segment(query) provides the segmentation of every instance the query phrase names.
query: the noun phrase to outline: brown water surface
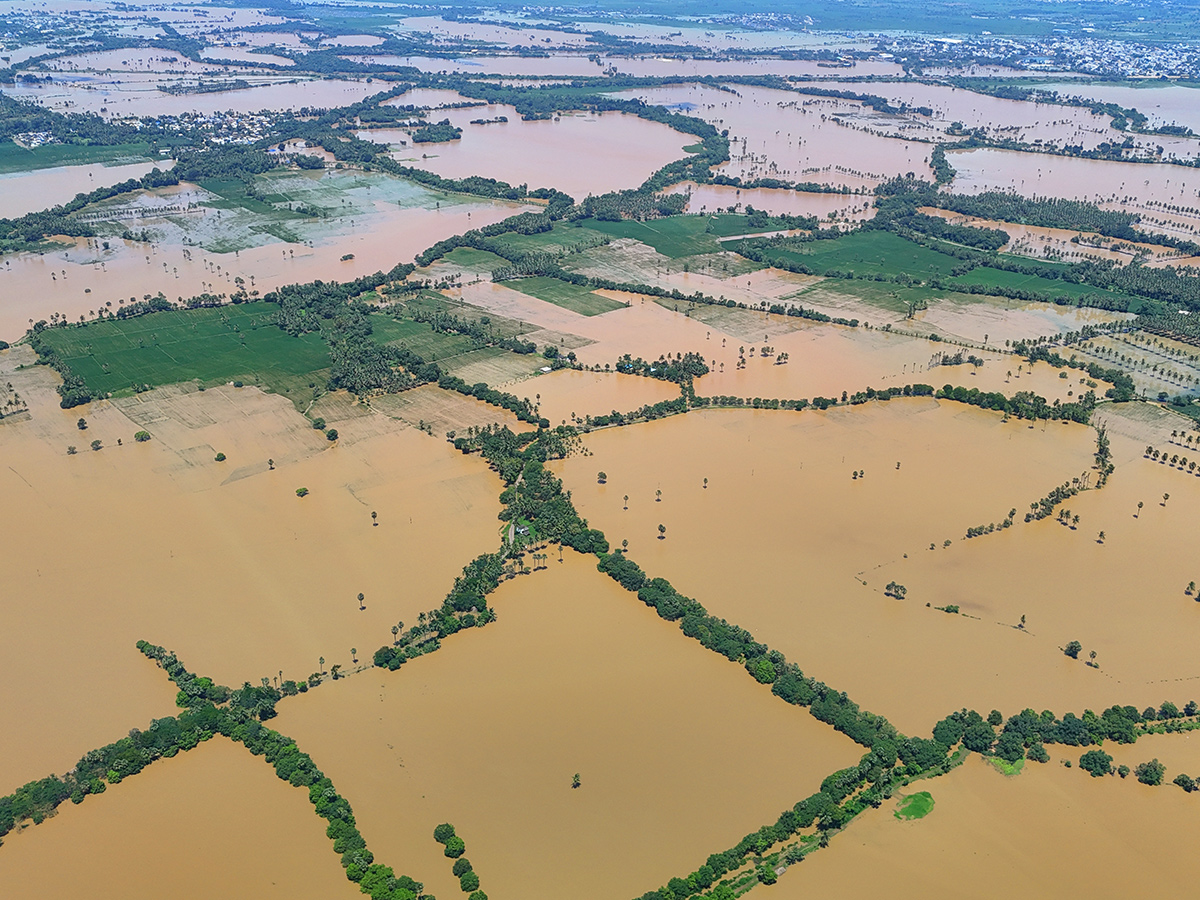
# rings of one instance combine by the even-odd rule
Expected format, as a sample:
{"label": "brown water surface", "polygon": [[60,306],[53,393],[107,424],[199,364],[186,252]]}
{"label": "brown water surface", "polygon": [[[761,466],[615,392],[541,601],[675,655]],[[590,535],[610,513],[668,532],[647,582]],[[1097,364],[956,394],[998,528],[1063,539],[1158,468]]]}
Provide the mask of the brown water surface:
{"label": "brown water surface", "polygon": [[[1057,484],[1088,471],[1094,446],[1089,428],[1056,424],[1044,428],[950,402],[914,399],[818,412],[712,410],[630,427],[597,431],[584,439],[590,454],[557,463],[581,513],[616,546],[628,539],[630,555],[651,575],[667,577],[680,591],[701,601],[711,613],[741,625],[800,665],[808,674],[847,692],[864,707],[888,717],[906,733],[923,734],[948,711],[964,706],[1015,711],[1028,706],[1061,710],[1116,702],[1127,694],[1098,673],[1066,658],[1043,629],[1038,640],[1013,628],[1024,608],[1005,618],[967,606],[988,581],[963,560],[979,548],[1006,540],[1032,538],[1037,526],[1017,524],[1012,531],[961,543],[966,528],[1003,520],[1014,506],[1019,513]],[[935,595],[914,576],[930,565],[954,567],[956,593]],[[952,616],[924,606],[958,602],[981,619]],[[1004,556],[1013,575],[1041,570],[1020,556]],[[906,601],[883,595],[892,579],[909,587]],[[1025,579],[1018,595],[1033,609],[1033,586]],[[1057,594],[1046,593],[1042,605],[1057,603]],[[607,473],[607,485],[596,483],[599,469]],[[666,525],[666,539],[658,539],[657,525]]]}
{"label": "brown water surface", "polygon": [[[548,559],[545,570],[503,585],[490,598],[500,618],[481,631],[456,634],[435,654],[411,662],[395,673],[372,670],[280,706],[279,729],[298,739],[354,806],[359,826],[377,858],[416,877],[438,896],[457,896],[457,882],[432,833],[438,822],[453,822],[488,895],[553,900],[568,896],[634,896],[698,867],[711,852],[732,844],[811,792],[829,772],[858,760],[861,747],[776,698],[738,667],[691,641],[594,568],[596,560],[566,551],[564,562]],[[778,749],[788,760],[764,778],[761,769],[744,764],[748,743]],[[572,791],[572,774],[579,772],[583,786]]]}
{"label": "brown water surface", "polygon": [[233,742],[217,737],[171,759],[160,759],[143,772],[86,799],[80,807],[67,802],[54,817],[21,833],[8,835],[0,852],[0,893],[7,897],[88,897],[97,900],[115,900],[146,895],[149,884],[171,884],[171,895],[182,900],[208,900],[213,897],[310,898],[352,898],[362,896],[346,878],[324,830],[325,822],[314,814],[306,792],[278,779],[270,765]]}

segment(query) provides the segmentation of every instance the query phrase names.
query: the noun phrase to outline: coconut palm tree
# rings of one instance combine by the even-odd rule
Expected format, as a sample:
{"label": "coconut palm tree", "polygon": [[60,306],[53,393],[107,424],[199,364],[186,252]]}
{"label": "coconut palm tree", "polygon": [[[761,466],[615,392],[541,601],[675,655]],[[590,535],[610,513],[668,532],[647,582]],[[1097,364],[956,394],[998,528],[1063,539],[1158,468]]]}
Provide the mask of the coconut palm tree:
{"label": "coconut palm tree", "polygon": [[658,524],[659,538],[660,540],[665,539],[666,527],[662,524]]}

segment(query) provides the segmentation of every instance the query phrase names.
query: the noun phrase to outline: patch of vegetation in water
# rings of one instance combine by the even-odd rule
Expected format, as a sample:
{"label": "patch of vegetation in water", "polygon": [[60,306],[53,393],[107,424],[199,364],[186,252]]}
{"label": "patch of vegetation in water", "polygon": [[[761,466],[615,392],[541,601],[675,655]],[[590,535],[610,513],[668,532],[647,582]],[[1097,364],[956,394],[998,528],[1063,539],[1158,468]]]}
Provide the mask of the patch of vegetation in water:
{"label": "patch of vegetation in water", "polygon": [[[330,367],[328,347],[318,334],[289,335],[274,323],[279,307],[267,301],[221,307],[159,312],[126,319],[107,319],[69,328],[50,328],[41,333],[41,340],[62,357],[94,394],[129,394],[140,388],[196,380],[203,384],[223,383],[237,377],[273,390],[290,387],[297,377],[313,375]],[[318,384],[324,384],[324,377],[314,377]]]}
{"label": "patch of vegetation in water", "polygon": [[903,821],[921,819],[930,813],[934,807],[935,803],[930,793],[923,791],[903,798],[894,812],[895,817]]}
{"label": "patch of vegetation in water", "polygon": [[22,147],[11,141],[0,142],[0,174],[30,171],[51,167],[92,164],[122,164],[152,159],[149,144],[142,143],[110,145],[48,144],[32,149]]}
{"label": "patch of vegetation in water", "polygon": [[577,285],[550,277],[528,277],[505,281],[504,286],[586,316],[599,315],[622,307],[626,304],[595,293],[585,286]]}

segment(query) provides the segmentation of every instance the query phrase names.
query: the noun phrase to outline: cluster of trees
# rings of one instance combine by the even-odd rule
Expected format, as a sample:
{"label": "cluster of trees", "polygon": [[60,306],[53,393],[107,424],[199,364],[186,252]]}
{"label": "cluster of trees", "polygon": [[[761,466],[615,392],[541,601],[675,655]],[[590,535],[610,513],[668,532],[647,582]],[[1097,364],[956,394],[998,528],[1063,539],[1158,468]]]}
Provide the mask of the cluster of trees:
{"label": "cluster of trees", "polygon": [[940,399],[950,399],[986,409],[993,409],[1023,419],[1055,419],[1087,423],[1096,404],[1095,396],[1090,390],[1075,403],[1060,403],[1057,399],[1051,404],[1042,397],[1029,391],[1017,392],[1011,399],[999,392],[983,392],[975,388],[956,387],[947,384],[935,395]]}
{"label": "cluster of trees", "polygon": [[541,427],[549,427],[549,421],[540,417],[534,407],[527,398],[521,398],[510,393],[494,389],[482,382],[470,385],[456,376],[442,373],[435,379],[439,387],[472,397],[494,406],[510,411],[520,420]]}
{"label": "cluster of trees", "polygon": [[408,317],[417,322],[427,324],[436,332],[460,334],[471,338],[480,346],[496,346],[520,354],[527,355],[536,352],[536,343],[529,341],[524,341],[518,338],[505,338],[497,337],[490,325],[486,325],[477,320],[463,318],[442,310],[414,309],[408,312]]}
{"label": "cluster of trees", "polygon": [[461,139],[462,129],[451,124],[450,119],[444,119],[439,122],[425,124],[410,130],[409,135],[414,143],[428,143],[447,142]]}
{"label": "cluster of trees", "polygon": [[453,873],[459,880],[461,891],[471,894],[467,900],[486,900],[486,895],[479,889],[480,881],[471,864],[463,854],[465,850],[465,843],[461,837],[457,835],[454,826],[448,823],[444,823],[437,826],[434,831],[434,839],[444,847],[444,855],[454,860],[452,868]]}
{"label": "cluster of trees", "polygon": [[940,217],[919,213],[897,216],[890,220],[893,229],[903,235],[907,232],[913,232],[936,239],[956,243],[979,250],[990,252],[999,251],[1008,241],[1008,234],[1004,230],[954,224]]}
{"label": "cluster of trees", "polygon": [[1058,368],[1067,368],[1084,370],[1093,380],[1109,382],[1114,386],[1106,390],[1105,396],[1117,402],[1129,401],[1135,397],[1135,387],[1132,377],[1121,370],[1079,360],[1075,357],[1065,358],[1056,352],[1043,345],[1022,341],[1012,344],[1012,351],[1027,358],[1031,362],[1044,361]]}
{"label": "cluster of trees", "polygon": [[595,416],[589,415],[585,417],[585,426],[592,427],[619,426],[642,421],[649,421],[687,412],[689,405],[688,399],[682,396],[675,399],[645,405],[631,412],[621,413],[614,410],[608,414]]}
{"label": "cluster of trees", "polygon": [[628,353],[618,359],[614,366],[615,371],[669,381],[679,384],[691,383],[695,379],[707,374],[710,370],[702,355],[695,352],[690,351],[682,354],[676,353],[674,357],[660,355],[657,361],[648,362],[639,357],[633,359]]}
{"label": "cluster of trees", "polygon": [[207,179],[249,182],[256,176],[276,168],[281,162],[281,158],[267,153],[257,147],[237,145],[218,145],[200,150],[179,151],[176,164],[171,173],[179,180],[196,182]]}
{"label": "cluster of trees", "polygon": [[788,400],[756,398],[748,398],[721,395],[712,397],[694,396],[690,398],[692,404],[697,407],[709,406],[726,408],[731,407],[737,408],[744,407],[776,409],[802,410],[809,405],[809,401],[805,399]]}

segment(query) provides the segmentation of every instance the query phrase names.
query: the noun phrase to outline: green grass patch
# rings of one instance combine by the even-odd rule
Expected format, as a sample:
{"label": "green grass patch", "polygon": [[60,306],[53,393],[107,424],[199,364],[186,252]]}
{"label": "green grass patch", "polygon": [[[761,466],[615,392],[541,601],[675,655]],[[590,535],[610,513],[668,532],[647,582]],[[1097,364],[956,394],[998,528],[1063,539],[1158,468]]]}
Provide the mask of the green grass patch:
{"label": "green grass patch", "polygon": [[989,763],[998,771],[1005,775],[1010,777],[1018,775],[1024,769],[1025,759],[1023,758],[1011,763],[998,757],[987,757]]}
{"label": "green grass patch", "polygon": [[32,150],[21,147],[10,141],[0,142],[0,173],[31,171],[49,167],[121,162],[134,162],[152,159],[148,143],[137,143],[106,146],[63,144],[50,144]]}
{"label": "green grass patch", "polygon": [[454,265],[472,271],[485,272],[489,273],[494,269],[507,264],[505,259],[490,252],[467,247],[457,247],[439,261]]}
{"label": "green grass patch", "polygon": [[895,817],[903,821],[921,819],[930,813],[935,805],[930,792],[919,792],[903,798],[894,812]]}
{"label": "green grass patch", "polygon": [[772,256],[787,261],[804,265],[817,274],[832,270],[870,276],[875,275],[894,276],[902,272],[922,280],[937,276],[946,276],[960,262],[955,258],[912,242],[890,232],[868,231],[852,233],[843,237],[794,244],[790,247],[770,250]]}
{"label": "green grass patch", "polygon": [[371,314],[371,320],[373,331],[372,335],[376,342],[406,347],[430,362],[465,353],[477,348],[477,344],[469,336],[436,332],[428,324],[407,320],[398,320],[384,314]]}
{"label": "green grass patch", "polygon": [[1084,284],[1076,284],[1056,279],[1045,278],[1037,275],[1029,275],[981,266],[964,275],[953,277],[946,280],[947,284],[964,285],[998,286],[1003,288],[1043,292],[1057,297],[1065,296],[1077,299],[1088,294],[1097,294],[1112,298],[1129,299],[1127,295]]}
{"label": "green grass patch", "polygon": [[43,340],[65,359],[76,374],[83,378],[92,391],[119,395],[132,393],[134,385],[158,386],[197,379],[202,384],[216,384],[236,379],[287,394],[311,381],[324,384],[322,373],[330,364],[327,346],[318,334],[291,336],[274,325],[277,304],[257,302],[211,309],[163,311],[125,320],[107,320],[44,332]]}
{"label": "green grass patch", "polygon": [[597,315],[624,307],[623,303],[596,294],[584,287],[549,277],[530,277],[503,282],[505,286],[545,301],[587,316]]}
{"label": "green grass patch", "polygon": [[645,222],[626,220],[615,222],[588,220],[587,227],[615,238],[626,238],[633,239],[652,247],[662,255],[676,258],[716,252],[721,248],[715,233],[708,231],[709,218],[701,216],[672,216]]}

